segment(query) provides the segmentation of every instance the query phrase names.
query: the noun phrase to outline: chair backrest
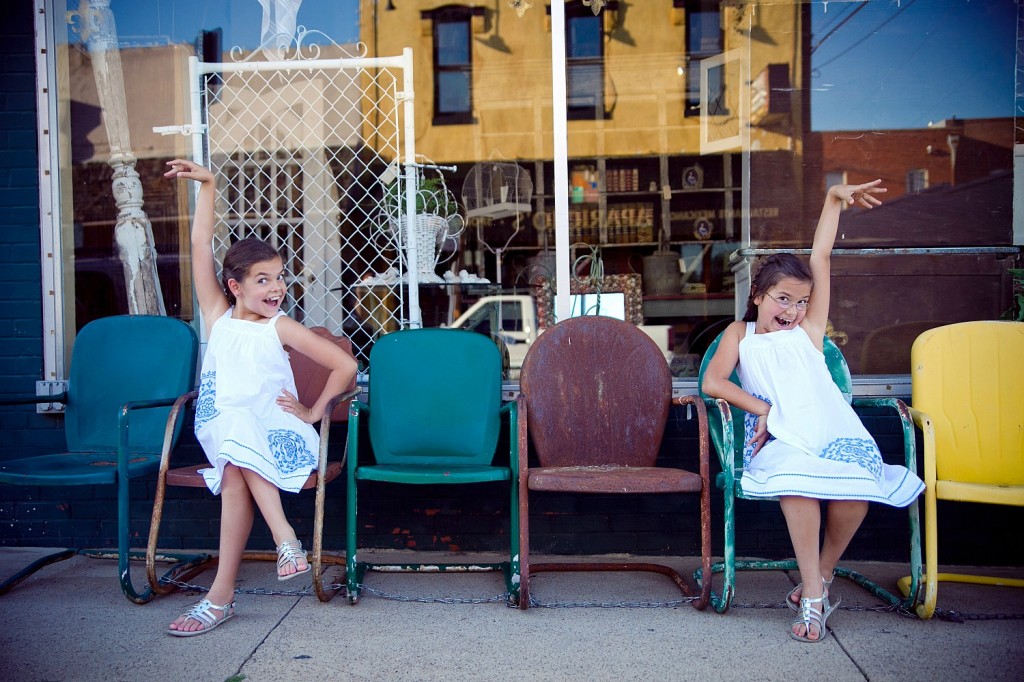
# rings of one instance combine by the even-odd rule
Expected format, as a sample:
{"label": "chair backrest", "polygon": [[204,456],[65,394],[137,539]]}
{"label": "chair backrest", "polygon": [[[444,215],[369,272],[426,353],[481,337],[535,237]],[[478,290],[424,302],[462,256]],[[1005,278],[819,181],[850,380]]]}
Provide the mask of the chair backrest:
{"label": "chair backrest", "polygon": [[631,323],[603,316],[584,316],[565,320],[544,331],[533,343],[524,361],[520,376],[520,388],[526,402],[528,429],[541,466],[654,466],[663,437],[672,393],[671,373],[660,349],[645,333]]}
{"label": "chair backrest", "polygon": [[[846,361],[840,349],[827,335],[823,340],[823,353],[830,375],[848,403],[852,402],[852,378]],[[743,468],[743,451],[745,443],[744,422],[745,413],[737,408],[731,407],[733,431],[733,460],[735,468]],[[722,419],[717,409],[708,409],[709,426],[713,442],[718,452],[722,453],[724,445],[722,441]],[[698,388],[700,397],[706,400],[710,398],[702,391],[702,383],[707,366],[714,355],[721,341],[721,332],[710,345],[702,359],[698,377]],[[734,370],[730,377],[733,383],[741,385],[737,374]]]}
{"label": "chair backrest", "polygon": [[[286,347],[297,390],[297,396],[302,404],[307,406],[311,405],[319,398],[325,386],[329,372],[323,367],[304,354],[294,349]],[[344,350],[348,355],[352,356],[352,344],[348,338],[334,334],[324,327],[316,326],[310,329],[318,335],[330,341]],[[332,421],[339,422],[346,421],[349,401],[344,401],[336,406],[332,414]],[[344,390],[355,388],[356,380],[354,376],[352,382]]]}
{"label": "chair backrest", "polygon": [[369,401],[369,434],[376,462],[380,464],[428,464],[444,466],[490,465],[495,453],[500,426],[501,388],[501,358],[497,346],[486,336],[466,330],[429,328],[397,331],[379,338],[370,352]]}
{"label": "chair backrest", "polygon": [[[125,402],[179,397],[194,388],[199,344],[195,331],[183,321],[169,317],[141,315],[121,315],[97,319],[85,325],[75,339],[68,382],[68,400],[65,410],[65,433],[69,450],[79,452],[115,452],[118,440],[118,413]],[[132,453],[161,453],[169,407],[133,411],[130,417],[129,446]],[[174,434],[175,443],[180,431],[180,423]]]}
{"label": "chair backrest", "polygon": [[934,427],[936,446],[936,469],[938,479],[990,485],[1024,485],[1024,322],[976,321],[946,325],[924,332],[915,341],[911,350],[912,406],[930,416]]}

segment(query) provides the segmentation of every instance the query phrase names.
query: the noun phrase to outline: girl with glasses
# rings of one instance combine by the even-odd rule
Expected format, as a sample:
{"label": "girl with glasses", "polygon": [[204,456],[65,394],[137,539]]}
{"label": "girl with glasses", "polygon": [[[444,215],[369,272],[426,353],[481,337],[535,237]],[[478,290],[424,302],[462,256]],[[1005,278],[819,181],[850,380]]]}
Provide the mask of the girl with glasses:
{"label": "girl with glasses", "polygon": [[[800,642],[821,642],[827,635],[826,622],[840,601],[830,601],[829,590],[837,563],[865,517],[870,500],[904,508],[923,491],[923,482],[905,467],[884,464],[877,445],[831,378],[822,350],[830,305],[830,257],[844,204],[870,209],[880,204],[881,180],[858,185],[834,185],[828,190],[814,236],[809,266],[792,254],[775,254],[764,259],[753,278],[746,315],[727,327],[703,378],[702,391],[747,412],[742,489],[745,497],[779,498],[793,546],[802,582],[787,595],[786,602],[797,614],[789,633]],[[818,548],[822,500],[828,500],[823,544]],[[729,380],[735,369],[743,388]]]}

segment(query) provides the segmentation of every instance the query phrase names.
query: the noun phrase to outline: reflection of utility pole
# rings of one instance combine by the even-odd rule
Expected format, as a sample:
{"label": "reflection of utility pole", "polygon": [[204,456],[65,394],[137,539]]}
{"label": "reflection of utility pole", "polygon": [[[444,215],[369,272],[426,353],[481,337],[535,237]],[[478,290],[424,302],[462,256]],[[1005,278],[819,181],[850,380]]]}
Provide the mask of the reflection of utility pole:
{"label": "reflection of utility pole", "polygon": [[66,14],[69,24],[77,17],[80,24],[79,33],[86,42],[90,55],[110,150],[109,164],[113,169],[112,191],[118,211],[115,233],[115,241],[124,272],[128,301],[128,309],[131,314],[166,315],[156,265],[156,251],[150,222],[143,209],[143,190],[135,166],[136,158],[131,151],[122,68],[113,13],[110,9],[110,0],[80,0],[79,9]]}
{"label": "reflection of utility pole", "polygon": [[947,143],[950,149],[951,186],[956,186],[956,160],[957,150],[960,140],[960,134],[951,133],[947,135]]}

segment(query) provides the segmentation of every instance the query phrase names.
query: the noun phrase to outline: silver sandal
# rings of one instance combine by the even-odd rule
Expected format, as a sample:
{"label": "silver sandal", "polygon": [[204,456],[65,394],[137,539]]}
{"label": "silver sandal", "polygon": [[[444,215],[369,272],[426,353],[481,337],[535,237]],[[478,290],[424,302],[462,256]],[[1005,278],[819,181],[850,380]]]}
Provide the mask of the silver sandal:
{"label": "silver sandal", "polygon": [[[285,581],[310,572],[311,567],[307,559],[307,553],[302,550],[302,546],[300,541],[296,539],[294,540],[285,540],[277,548],[277,568],[279,581]],[[295,566],[296,572],[285,575],[281,574],[281,569],[289,563],[291,563]],[[305,570],[299,570],[298,563],[299,558],[307,562]]]}
{"label": "silver sandal", "polygon": [[[201,624],[202,628],[197,630],[189,631],[168,628],[167,633],[172,636],[181,637],[189,637],[202,635],[207,633],[234,617],[234,601],[224,605],[216,605],[204,598],[184,614],[185,618],[182,624],[191,619]],[[212,614],[213,610],[221,611],[222,615],[219,619]]]}
{"label": "silver sandal", "polygon": [[[826,628],[827,619],[835,609],[837,605],[830,605],[828,597],[823,596],[816,598],[800,598],[800,607],[797,618],[792,621],[790,628],[790,636],[797,641],[812,643],[818,643],[823,641],[827,638],[828,632]],[[796,634],[792,628],[801,624],[805,631],[803,636]],[[812,626],[818,629],[818,639],[809,638]],[[823,605],[821,613],[812,607],[817,604]]]}
{"label": "silver sandal", "polygon": [[[801,609],[792,598],[798,590],[802,592],[803,583],[800,583],[788,593],[785,599],[787,605],[793,612],[797,612]],[[833,573],[831,578],[827,580],[822,577],[824,592],[824,596],[831,598],[830,589],[835,578],[835,573]],[[840,597],[833,605],[833,608],[838,606],[842,600]]]}

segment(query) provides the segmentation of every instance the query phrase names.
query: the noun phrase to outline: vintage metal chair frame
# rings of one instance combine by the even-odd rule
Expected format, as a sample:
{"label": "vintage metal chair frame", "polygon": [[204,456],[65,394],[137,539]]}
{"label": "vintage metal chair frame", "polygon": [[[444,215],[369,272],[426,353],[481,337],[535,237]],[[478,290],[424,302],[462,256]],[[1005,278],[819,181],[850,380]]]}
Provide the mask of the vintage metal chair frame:
{"label": "vintage metal chair frame", "polygon": [[[316,488],[313,537],[309,560],[314,590],[320,602],[329,602],[341,587],[325,587],[321,576],[328,565],[345,566],[345,556],[323,552],[323,532],[326,485],[342,473],[347,451],[343,452],[340,460],[328,461],[331,423],[347,421],[347,402],[360,393],[354,382],[349,388],[329,401],[319,425],[320,443],[317,467],[302,485],[303,490]],[[170,469],[172,448],[166,441],[160,460],[146,555],[147,577],[151,592],[164,595],[177,589],[176,582],[188,581],[200,574],[217,566],[218,557],[205,553],[200,560],[176,563],[162,576],[157,577],[156,562],[166,560],[158,548],[159,535],[167,486],[206,488],[205,480],[198,471],[210,466],[206,463]],[[290,348],[289,355],[299,397],[304,404],[313,403],[323,390],[328,371],[300,352]],[[193,391],[176,400],[167,421],[168,434],[174,428],[180,428],[182,409],[198,398],[198,391]],[[347,338],[335,335],[323,327],[311,327],[312,331],[338,345],[351,355],[351,345]],[[245,551],[242,560],[277,561],[276,551]]]}
{"label": "vintage metal chair frame", "polygon": [[[976,321],[941,326],[922,333],[912,345],[912,396],[910,414],[923,435],[925,498],[925,573],[916,612],[923,619],[931,618],[935,612],[939,581],[1024,587],[1024,580],[997,577],[938,572],[937,499],[1024,507],[1024,366],[1024,322]],[[909,575],[897,581],[902,592],[908,596],[917,594]]]}
{"label": "vintage metal chair frame", "polygon": [[[712,438],[721,468],[716,478],[716,486],[724,492],[724,533],[723,562],[713,564],[712,572],[723,572],[723,593],[712,595],[712,605],[720,614],[727,611],[735,596],[735,571],[740,570],[798,570],[796,560],[737,560],[735,556],[735,500],[748,498],[742,493],[741,480],[743,470],[744,412],[731,406],[724,399],[712,399],[700,390],[700,395],[707,405]],[[825,336],[823,349],[827,365],[834,381],[854,408],[893,410],[900,420],[904,447],[904,464],[910,471],[917,472],[914,428],[907,405],[899,398],[854,398],[849,368],[838,346],[829,338]],[[919,514],[916,500],[908,506],[911,575],[908,580],[910,594],[902,599],[854,570],[838,565],[834,574],[847,579],[864,588],[887,604],[907,610],[912,608],[922,579]],[[699,390],[705,371],[721,340],[721,333],[709,347],[702,360],[698,381]],[[701,584],[703,577],[699,569],[693,576]],[[730,377],[739,386],[739,380],[735,372]]]}
{"label": "vintage metal chair frame", "polygon": [[[671,577],[685,597],[693,596],[689,583],[671,566],[644,562],[549,562],[529,563],[529,496],[531,491],[575,492],[582,494],[699,494],[702,566],[709,574],[711,563],[710,485],[710,461],[707,414],[704,404],[695,395],[672,399],[671,373],[660,349],[645,333],[631,323],[599,315],[567,319],[545,331],[534,343],[526,357],[522,371],[519,401],[519,493],[521,582],[519,608],[530,608],[530,574],[551,571],[653,571]],[[669,414],[670,403],[697,411],[699,473],[655,464]],[[711,582],[707,580],[692,603],[698,610],[706,607],[711,597]],[[534,444],[540,466],[528,467],[528,444]],[[570,424],[583,422],[578,434]]]}
{"label": "vintage metal chair frame", "polygon": [[[507,414],[512,435],[517,431],[517,402],[501,403],[501,354],[489,337],[466,330],[432,328],[399,330],[378,339],[370,354],[369,403],[353,400],[349,410],[347,514],[347,593],[350,604],[357,604],[367,570],[435,572],[475,570],[502,570],[510,604],[519,599],[519,520],[517,502],[518,443],[514,437],[509,437],[509,465],[495,464],[502,416]],[[359,480],[411,485],[442,485],[503,482],[509,485],[510,514],[509,559],[494,563],[416,563],[388,564],[358,560],[358,484]],[[360,427],[367,427],[373,464],[359,464]]]}
{"label": "vintage metal chair frame", "polygon": [[[130,577],[130,560],[142,558],[141,554],[130,550],[130,510],[129,487],[132,479],[158,471],[161,449],[173,448],[180,435],[180,424],[167,424],[168,412],[194,384],[199,344],[194,330],[181,320],[161,316],[121,315],[97,319],[85,325],[76,337],[66,391],[59,394],[3,400],[0,404],[63,403],[67,452],[0,462],[0,484],[54,486],[115,484],[117,488],[118,544],[116,555],[109,550],[67,549],[39,559],[0,585],[1,595],[44,566],[79,554],[118,559],[118,572],[122,590],[129,600],[142,605],[154,597],[152,589],[136,590]],[[206,560],[206,555],[176,553],[166,556],[186,566]]]}

